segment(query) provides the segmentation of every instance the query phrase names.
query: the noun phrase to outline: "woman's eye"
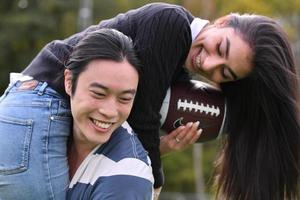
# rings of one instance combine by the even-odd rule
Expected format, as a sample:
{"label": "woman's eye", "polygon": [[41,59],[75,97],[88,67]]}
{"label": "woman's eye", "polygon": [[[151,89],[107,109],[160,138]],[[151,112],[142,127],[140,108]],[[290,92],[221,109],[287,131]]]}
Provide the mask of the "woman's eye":
{"label": "woman's eye", "polygon": [[221,47],[221,43],[218,43],[217,48],[218,55],[222,56]]}
{"label": "woman's eye", "polygon": [[228,71],[224,66],[221,71],[222,75],[223,78],[226,79],[230,79],[230,77],[228,75]]}

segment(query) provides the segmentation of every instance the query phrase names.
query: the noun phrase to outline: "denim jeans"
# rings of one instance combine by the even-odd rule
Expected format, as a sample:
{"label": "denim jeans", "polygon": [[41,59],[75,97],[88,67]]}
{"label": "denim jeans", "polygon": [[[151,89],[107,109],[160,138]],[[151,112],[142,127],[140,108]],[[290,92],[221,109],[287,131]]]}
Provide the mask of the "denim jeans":
{"label": "denim jeans", "polygon": [[12,200],[23,199],[21,200],[49,199],[64,200],[69,181],[67,155],[67,142],[71,128],[71,114],[68,101],[66,100],[44,82],[39,82],[33,80],[24,82],[18,81],[10,85],[0,99],[0,200]]}

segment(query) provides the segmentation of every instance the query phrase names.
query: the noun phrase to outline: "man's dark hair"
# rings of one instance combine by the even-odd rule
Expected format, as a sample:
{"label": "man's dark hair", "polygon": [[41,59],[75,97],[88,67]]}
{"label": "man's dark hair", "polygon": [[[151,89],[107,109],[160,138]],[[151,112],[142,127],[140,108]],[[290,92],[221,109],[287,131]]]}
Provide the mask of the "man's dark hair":
{"label": "man's dark hair", "polygon": [[80,41],[74,48],[66,64],[66,68],[70,69],[72,73],[72,94],[74,94],[76,90],[77,83],[78,77],[86,68],[87,64],[91,61],[96,59],[113,60],[111,61],[121,62],[126,59],[140,74],[140,65],[139,61],[135,52],[133,43],[131,39],[122,33],[116,30],[112,29],[101,29],[96,31],[90,32],[80,40]]}

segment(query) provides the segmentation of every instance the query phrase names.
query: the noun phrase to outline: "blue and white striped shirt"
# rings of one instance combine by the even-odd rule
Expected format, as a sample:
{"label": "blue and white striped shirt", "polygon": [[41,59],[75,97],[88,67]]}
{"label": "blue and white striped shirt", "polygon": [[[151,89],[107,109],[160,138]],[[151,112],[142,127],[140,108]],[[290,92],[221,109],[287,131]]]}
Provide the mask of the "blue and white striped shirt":
{"label": "blue and white striped shirt", "polygon": [[71,199],[90,200],[94,199],[101,200],[151,200],[153,197],[153,178],[151,164],[148,154],[144,149],[142,145],[126,121],[123,125],[114,132],[108,142],[96,147],[85,159],[81,164],[71,181],[67,195],[67,199]]}

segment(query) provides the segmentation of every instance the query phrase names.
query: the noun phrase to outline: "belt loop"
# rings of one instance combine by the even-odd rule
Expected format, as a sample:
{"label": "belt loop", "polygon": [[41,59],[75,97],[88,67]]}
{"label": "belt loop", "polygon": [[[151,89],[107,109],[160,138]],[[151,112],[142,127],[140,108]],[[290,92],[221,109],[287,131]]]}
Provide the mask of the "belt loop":
{"label": "belt loop", "polygon": [[39,88],[38,95],[43,95],[45,91],[45,90],[48,85],[46,82],[43,82],[42,86]]}

